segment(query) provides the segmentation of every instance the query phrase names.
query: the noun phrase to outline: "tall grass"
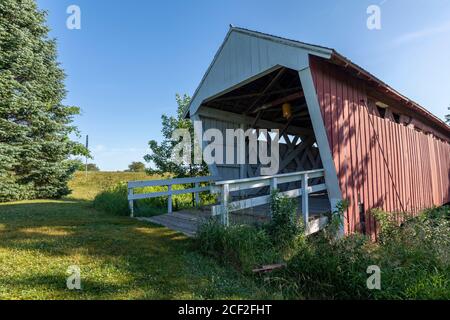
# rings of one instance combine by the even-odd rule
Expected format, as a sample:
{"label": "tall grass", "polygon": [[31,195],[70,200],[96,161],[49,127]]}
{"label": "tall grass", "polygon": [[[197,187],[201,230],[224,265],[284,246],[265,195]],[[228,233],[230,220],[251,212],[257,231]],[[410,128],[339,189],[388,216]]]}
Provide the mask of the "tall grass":
{"label": "tall grass", "polygon": [[[374,243],[362,235],[355,235],[334,241],[323,233],[309,239],[294,257],[289,261],[285,277],[292,280],[292,284],[287,291],[288,296],[295,296],[297,291],[314,298],[356,299],[450,299],[450,225],[448,220],[436,212],[444,212],[448,215],[450,207],[430,210],[414,218],[408,218],[400,227],[391,214],[379,211],[375,214],[380,225],[380,243]],[[367,269],[371,264],[379,267],[381,271],[381,290],[368,290],[366,283],[368,276]]]}
{"label": "tall grass", "polygon": [[232,265],[245,273],[250,273],[253,268],[268,264],[282,262],[289,248],[293,247],[296,240],[301,236],[303,229],[301,225],[296,219],[296,204],[293,200],[281,196],[277,191],[271,194],[271,202],[272,222],[263,226],[238,224],[225,227],[216,220],[212,219],[201,225],[197,233],[197,246],[204,253],[208,255],[213,256],[224,263],[228,263]]}
{"label": "tall grass", "polygon": [[[287,263],[287,268],[265,277],[265,285],[272,286],[274,290],[281,290],[283,298],[354,299],[450,299],[450,207],[435,208],[427,211],[415,218],[409,218],[400,226],[392,215],[379,211],[375,213],[380,225],[380,243],[374,243],[362,235],[354,235],[343,238],[337,238],[335,224],[315,235],[307,237],[302,236],[297,222],[293,221],[292,208],[288,201],[275,195],[272,199],[272,211],[276,211],[272,222],[265,226],[233,226],[226,228],[215,223],[205,224],[200,230],[196,239],[198,248],[204,253],[247,273],[253,268],[262,264],[279,262],[283,260]],[[367,286],[368,266],[377,265],[381,271],[381,290],[370,290]],[[340,219],[335,215],[332,221]]]}
{"label": "tall grass", "polygon": [[94,199],[93,204],[94,208],[95,208],[114,215],[129,215],[130,213],[128,202],[128,194],[127,183],[121,182],[111,187],[106,190],[99,193]]}
{"label": "tall grass", "polygon": [[223,263],[227,263],[246,274],[251,272],[252,269],[257,266],[281,260],[280,254],[275,249],[268,234],[262,229],[249,225],[233,225],[227,228],[214,219],[211,219],[200,227],[198,231],[197,245],[201,252],[214,257]]}

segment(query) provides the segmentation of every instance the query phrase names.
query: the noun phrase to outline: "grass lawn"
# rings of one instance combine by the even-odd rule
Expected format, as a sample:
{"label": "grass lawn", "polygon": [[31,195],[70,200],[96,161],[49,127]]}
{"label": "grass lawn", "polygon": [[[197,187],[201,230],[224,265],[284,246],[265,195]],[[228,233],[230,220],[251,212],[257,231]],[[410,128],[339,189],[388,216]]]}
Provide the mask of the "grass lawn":
{"label": "grass lawn", "polygon": [[[250,299],[277,298],[273,294],[268,292],[254,281],[200,254],[193,248],[192,240],[165,228],[137,221],[126,217],[110,215],[93,209],[91,201],[92,193],[77,189],[70,198],[59,201],[44,200],[40,201],[28,201],[0,204],[0,299],[213,299]],[[81,270],[81,280],[82,290],[74,291],[66,289],[67,268],[72,265],[78,265]],[[108,179],[123,179],[123,173],[108,173],[116,176]],[[72,186],[81,184],[75,180]]]}

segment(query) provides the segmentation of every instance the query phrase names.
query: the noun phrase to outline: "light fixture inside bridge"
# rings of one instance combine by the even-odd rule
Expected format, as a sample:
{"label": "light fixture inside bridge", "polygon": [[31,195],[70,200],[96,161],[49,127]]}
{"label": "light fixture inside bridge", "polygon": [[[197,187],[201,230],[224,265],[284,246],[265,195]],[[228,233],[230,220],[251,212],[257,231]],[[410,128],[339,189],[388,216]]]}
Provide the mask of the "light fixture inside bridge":
{"label": "light fixture inside bridge", "polygon": [[292,108],[290,103],[284,103],[282,106],[282,113],[284,118],[286,119],[290,119],[292,115]]}

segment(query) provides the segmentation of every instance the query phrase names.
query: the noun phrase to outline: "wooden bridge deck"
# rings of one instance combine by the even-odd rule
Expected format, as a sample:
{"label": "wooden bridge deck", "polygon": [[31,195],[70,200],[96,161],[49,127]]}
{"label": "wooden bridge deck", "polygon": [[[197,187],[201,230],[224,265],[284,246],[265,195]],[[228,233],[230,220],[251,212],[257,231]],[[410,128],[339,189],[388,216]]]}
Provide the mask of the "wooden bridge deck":
{"label": "wooden bridge deck", "polygon": [[[150,217],[138,217],[137,219],[141,221],[146,221],[166,227],[172,230],[180,232],[190,237],[195,236],[199,225],[211,218],[211,211],[206,209],[194,209],[186,210]],[[261,223],[269,220],[269,205],[265,205],[241,211],[230,213],[230,223]],[[327,198],[321,197],[310,196],[309,202],[310,216],[310,221],[316,221],[319,225],[319,216],[331,210]]]}
{"label": "wooden bridge deck", "polygon": [[169,214],[165,214],[151,217],[138,217],[137,220],[145,221],[160,225],[168,228],[175,231],[180,232],[190,237],[194,237],[199,225],[211,217],[211,213],[193,209],[189,211],[183,211],[173,212]]}

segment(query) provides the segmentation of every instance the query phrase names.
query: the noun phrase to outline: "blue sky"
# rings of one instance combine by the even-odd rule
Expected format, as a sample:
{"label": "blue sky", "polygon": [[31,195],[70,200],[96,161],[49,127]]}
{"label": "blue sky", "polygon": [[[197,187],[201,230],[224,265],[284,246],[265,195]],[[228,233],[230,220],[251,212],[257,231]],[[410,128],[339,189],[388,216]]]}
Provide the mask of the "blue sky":
{"label": "blue sky", "polygon": [[[450,1],[446,0],[366,0],[306,1],[219,0],[161,1],[135,0],[126,1],[110,0],[38,0],[39,7],[48,11],[48,22],[52,30],[51,36],[57,38],[60,63],[68,75],[66,82],[68,93],[65,103],[80,106],[83,114],[74,120],[83,135],[89,134],[90,146],[95,161],[102,170],[123,170],[133,161],[143,161],[142,156],[148,152],[147,144],[150,139],[161,139],[160,117],[162,113],[172,114],[176,111],[175,93],[193,93],[228,30],[230,24],[316,44],[332,47],[440,117],[444,117],[450,104]],[[370,30],[366,28],[367,8],[371,3],[381,7],[381,30]],[[66,29],[67,7],[73,4],[81,8],[81,30]]]}

